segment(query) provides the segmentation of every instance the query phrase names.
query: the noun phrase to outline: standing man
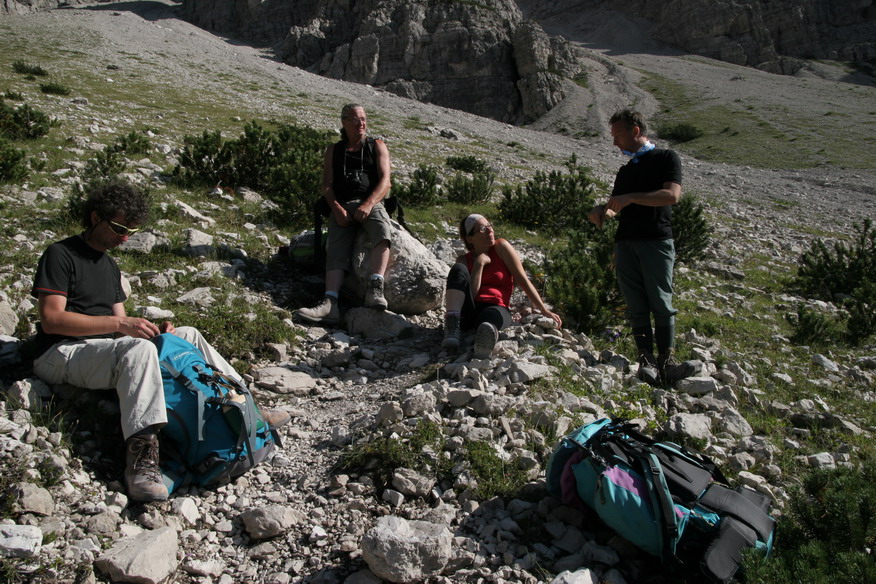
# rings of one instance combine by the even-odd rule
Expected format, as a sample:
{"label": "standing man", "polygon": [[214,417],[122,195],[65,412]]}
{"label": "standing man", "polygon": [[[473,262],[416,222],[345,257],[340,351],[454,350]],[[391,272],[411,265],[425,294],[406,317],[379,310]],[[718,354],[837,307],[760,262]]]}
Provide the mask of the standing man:
{"label": "standing man", "polygon": [[[156,346],[150,339],[162,333],[172,333],[194,344],[215,367],[242,382],[240,376],[205,340],[199,331],[192,327],[175,328],[169,321],[156,325],[146,319],[126,316],[124,304],[126,298],[118,265],[106,252],[121,245],[147,221],[149,210],[149,198],[130,183],[115,182],[99,186],[88,195],[81,219],[85,231],[50,245],[39,260],[32,292],[37,299],[40,319],[37,336],[37,356],[33,372],[48,384],[64,383],[87,389],[115,389],[119,398],[122,430],[126,448],[125,480],[130,498],[139,501],[165,500],[169,496],[160,471],[157,432],[167,421],[162,379]],[[289,421],[289,414],[278,411],[263,411],[267,423],[274,428]]]}
{"label": "standing man", "polygon": [[[675,253],[672,229],[672,207],[682,196],[682,172],[680,159],[674,151],[657,148],[647,137],[647,126],[644,117],[638,112],[623,110],[610,117],[610,130],[614,144],[631,160],[619,169],[610,198],[605,204],[594,207],[588,217],[591,222],[601,227],[605,219],[617,216],[619,223],[615,238],[616,244],[615,266],[620,290],[627,304],[627,313],[639,356],[639,378],[651,384],[670,383],[693,373],[689,364],[678,364],[673,355],[676,311],[672,305],[672,287]],[[655,342],[657,349],[656,360],[654,354]]]}
{"label": "standing man", "polygon": [[372,273],[366,291],[364,306],[382,310],[386,309],[387,303],[384,297],[384,277],[390,258],[391,230],[389,218],[382,202],[390,189],[390,157],[384,141],[367,137],[367,118],[364,108],[357,104],[348,104],[341,109],[342,140],[329,147],[325,153],[322,192],[331,214],[328,224],[325,297],[314,307],[298,309],[298,315],[303,319],[314,323],[337,324],[341,317],[338,305],[338,296],[346,272],[352,269],[353,247],[359,226],[365,230],[372,245],[369,259]]}

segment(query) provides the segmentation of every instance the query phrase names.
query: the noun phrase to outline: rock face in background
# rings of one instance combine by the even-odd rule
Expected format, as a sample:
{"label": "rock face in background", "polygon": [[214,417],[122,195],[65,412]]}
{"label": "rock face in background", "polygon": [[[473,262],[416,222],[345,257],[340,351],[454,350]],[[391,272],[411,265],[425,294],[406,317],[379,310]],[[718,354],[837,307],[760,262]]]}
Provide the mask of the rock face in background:
{"label": "rock face in background", "polygon": [[578,72],[577,59],[571,47],[561,38],[549,38],[537,24],[525,21],[513,0],[486,0],[476,3],[444,2],[409,2],[398,0],[280,2],[252,3],[193,0],[184,2],[183,17],[200,26],[262,42],[282,41],[278,53],[286,63],[332,78],[375,86],[402,96],[513,123],[531,122],[564,99],[564,85]]}
{"label": "rock face in background", "polygon": [[536,20],[571,12],[578,13],[610,9],[649,21],[654,25],[651,34],[654,39],[689,52],[736,64],[750,66],[773,73],[794,74],[804,66],[800,59],[823,59],[849,61],[865,68],[872,68],[872,62],[876,55],[876,4],[871,0],[715,0],[708,2],[693,0],[671,0],[664,2],[633,0],[621,3],[604,0],[520,0],[518,4],[528,16]]}
{"label": "rock face in background", "polygon": [[57,8],[64,6],[72,6],[84,4],[90,2],[90,0],[0,0],[0,15],[5,14],[24,14],[43,10],[47,10]]}

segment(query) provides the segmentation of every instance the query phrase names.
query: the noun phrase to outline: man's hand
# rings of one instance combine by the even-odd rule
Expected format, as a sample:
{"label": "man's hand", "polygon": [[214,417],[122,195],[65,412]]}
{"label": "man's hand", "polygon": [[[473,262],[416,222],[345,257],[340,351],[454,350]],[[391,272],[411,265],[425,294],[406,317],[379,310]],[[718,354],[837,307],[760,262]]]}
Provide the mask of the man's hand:
{"label": "man's hand", "polygon": [[159,331],[162,333],[174,333],[176,329],[173,324],[169,321],[163,321],[159,326]]}
{"label": "man's hand", "polygon": [[333,217],[338,226],[345,227],[349,225],[351,221],[351,217],[343,206],[339,204],[335,204],[331,206],[332,210]]}
{"label": "man's hand", "polygon": [[601,228],[605,219],[609,219],[616,216],[616,212],[606,205],[598,205],[589,213],[588,218],[592,223]]}
{"label": "man's hand", "polygon": [[374,205],[366,200],[358,206],[354,213],[353,217],[357,222],[362,223],[369,217]]}
{"label": "man's hand", "polygon": [[136,338],[141,338],[150,339],[160,334],[161,330],[154,323],[142,318],[124,316],[119,320],[119,333],[125,336],[130,336]]}
{"label": "man's hand", "polygon": [[606,212],[610,211],[615,215],[621,211],[624,208],[633,202],[631,196],[627,195],[616,195],[609,198],[607,203],[605,204]]}

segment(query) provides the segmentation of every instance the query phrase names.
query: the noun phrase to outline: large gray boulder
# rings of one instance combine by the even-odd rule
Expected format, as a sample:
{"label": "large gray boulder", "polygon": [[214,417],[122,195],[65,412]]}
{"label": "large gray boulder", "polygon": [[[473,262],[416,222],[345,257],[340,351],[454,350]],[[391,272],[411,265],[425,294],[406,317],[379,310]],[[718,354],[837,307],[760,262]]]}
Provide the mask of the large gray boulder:
{"label": "large gray boulder", "polygon": [[163,581],[176,571],[178,565],[177,554],[179,539],[176,530],[170,527],[163,527],[158,529],[143,532],[135,536],[118,540],[94,562],[95,568],[115,582],[136,582],[142,584],[157,584]]}
{"label": "large gray boulder", "polygon": [[370,570],[380,578],[396,583],[408,583],[421,582],[430,576],[440,573],[447,563],[451,556],[452,535],[446,526],[420,521],[409,521],[397,516],[386,516],[380,518],[375,526],[362,537],[362,554]]}
{"label": "large gray boulder", "polygon": [[[439,307],[443,302],[448,266],[436,258],[432,252],[394,221],[393,240],[390,255],[390,262],[385,278],[384,294],[390,311],[403,314],[421,314]],[[345,279],[344,286],[354,298],[363,298],[371,271],[369,256],[371,247],[366,234],[362,230],[355,243],[353,260],[354,272]]]}

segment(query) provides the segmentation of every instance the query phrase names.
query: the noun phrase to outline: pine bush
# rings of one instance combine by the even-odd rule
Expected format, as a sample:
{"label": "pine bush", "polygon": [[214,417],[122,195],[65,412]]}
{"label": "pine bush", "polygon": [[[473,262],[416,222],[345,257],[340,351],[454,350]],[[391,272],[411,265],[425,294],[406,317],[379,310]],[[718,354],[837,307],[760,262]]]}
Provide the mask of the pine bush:
{"label": "pine bush", "polygon": [[539,170],[525,185],[515,187],[503,187],[503,197],[499,204],[499,210],[503,219],[530,229],[541,231],[550,234],[559,234],[575,228],[587,222],[587,216],[595,204],[597,188],[604,186],[592,177],[590,169],[578,164],[574,156],[566,162],[567,172],[552,171],[548,173]]}
{"label": "pine bush", "polygon": [[472,205],[481,204],[487,202],[491,199],[493,191],[495,179],[495,173],[489,169],[485,171],[477,172],[470,177],[462,173],[457,173],[449,182],[446,188],[447,196],[448,201],[465,205]]}
{"label": "pine bush", "polygon": [[836,342],[842,338],[842,330],[836,319],[827,314],[819,312],[800,303],[797,309],[796,317],[788,319],[794,330],[791,339],[795,344],[806,345],[825,346]]}
{"label": "pine bush", "polygon": [[660,137],[671,142],[680,143],[691,141],[704,135],[703,130],[689,123],[680,123],[676,124],[671,124],[663,125],[658,128],[658,133]]}
{"label": "pine bush", "polygon": [[876,333],[876,281],[866,281],[854,291],[846,304],[849,314],[846,326],[846,336],[851,345],[860,345],[869,338]]}
{"label": "pine bush", "polygon": [[277,131],[273,139],[275,156],[269,171],[264,192],[271,200],[279,205],[278,221],[292,225],[309,224],[312,217],[312,205],[321,194],[323,154],[330,139],[329,133],[302,126],[292,125],[283,125]]}
{"label": "pine bush", "polygon": [[0,137],[0,183],[9,183],[23,180],[29,175],[29,170],[25,160],[26,154],[23,150],[18,149],[14,147],[6,140]]}
{"label": "pine bush", "polygon": [[324,150],[329,138],[327,133],[300,126],[282,125],[275,131],[266,130],[256,122],[249,122],[237,140],[224,140],[219,132],[204,131],[201,136],[188,136],[184,138],[185,146],[173,174],[178,183],[185,187],[225,185],[232,188],[246,187],[259,191],[278,205],[277,218],[278,223],[298,226],[308,224],[312,215],[312,204],[320,194]]}
{"label": "pine bush", "polygon": [[428,165],[420,165],[413,173],[411,179],[408,183],[394,183],[393,194],[398,197],[401,202],[414,208],[429,208],[438,202],[440,194],[438,186],[438,172],[436,167]]}
{"label": "pine bush", "polygon": [[57,82],[49,82],[47,83],[40,84],[40,89],[43,93],[48,94],[66,96],[70,95],[72,92],[69,88],[62,84]]}
{"label": "pine bush", "polygon": [[678,203],[672,207],[672,226],[676,255],[676,261],[689,264],[701,259],[710,242],[710,235],[713,230],[703,214],[703,206],[695,195],[684,195]]}
{"label": "pine bush", "polygon": [[486,162],[470,155],[464,156],[451,156],[446,159],[446,164],[450,169],[473,174],[486,172],[490,170]]}
{"label": "pine bush", "polygon": [[13,62],[12,67],[14,72],[24,75],[41,76],[48,76],[47,71],[38,65],[33,65],[25,63],[23,60],[17,60]]}
{"label": "pine bush", "polygon": [[145,154],[149,152],[151,145],[149,138],[145,135],[136,131],[132,131],[118,138],[109,148],[128,154]]}
{"label": "pine bush", "polygon": [[876,282],[876,230],[871,219],[866,219],[863,224],[854,225],[855,235],[850,246],[843,241],[835,242],[831,248],[821,239],[815,240],[807,251],[801,255],[797,273],[791,284],[792,288],[807,297],[831,301],[838,295],[852,295],[856,289],[868,282]]}
{"label": "pine bush", "polygon": [[865,463],[862,467],[855,469],[844,468],[812,471],[803,477],[802,485],[793,492],[786,512],[778,519],[776,544],[770,558],[760,558],[753,554],[746,556],[743,564],[746,583],[751,584],[862,584],[876,582],[876,560],[872,552],[876,542],[876,465]]}
{"label": "pine bush", "polygon": [[876,333],[876,232],[871,219],[866,219],[863,223],[855,225],[855,234],[850,244],[841,241],[829,246],[821,239],[815,240],[807,251],[802,254],[797,273],[791,283],[791,289],[809,298],[838,302],[846,311],[844,340],[853,345],[859,345]]}
{"label": "pine bush", "polygon": [[0,136],[10,140],[26,140],[39,138],[48,134],[51,128],[58,126],[60,123],[39,110],[33,109],[27,103],[15,108],[0,99]]}
{"label": "pine bush", "polygon": [[223,179],[230,178],[228,171],[230,170],[230,153],[223,146],[222,133],[218,131],[210,132],[206,130],[199,136],[186,135],[183,140],[184,146],[180,156],[180,160],[174,170],[174,176],[177,182],[185,187],[204,186],[215,186],[223,183]]}
{"label": "pine bush", "polygon": [[610,222],[601,230],[588,223],[570,233],[567,245],[549,253],[546,261],[547,269],[546,294],[563,317],[564,325],[589,334],[601,334],[604,330],[620,321],[623,301],[617,286],[613,267],[615,222]]}

